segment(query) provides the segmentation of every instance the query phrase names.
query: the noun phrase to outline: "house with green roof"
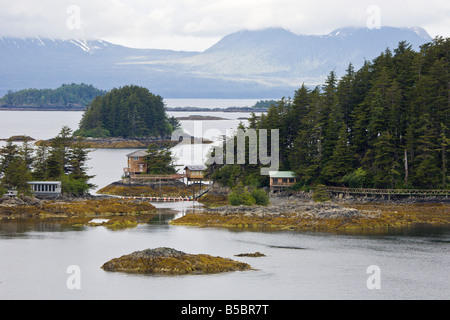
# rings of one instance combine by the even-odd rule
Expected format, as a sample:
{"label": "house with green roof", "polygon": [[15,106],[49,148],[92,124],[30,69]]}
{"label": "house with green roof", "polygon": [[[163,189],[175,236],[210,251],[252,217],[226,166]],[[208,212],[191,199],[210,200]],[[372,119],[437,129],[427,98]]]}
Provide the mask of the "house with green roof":
{"label": "house with green roof", "polygon": [[296,183],[297,182],[297,178],[295,173],[291,171],[271,171],[269,172],[270,184],[270,191],[273,192],[278,191],[282,191],[290,187]]}

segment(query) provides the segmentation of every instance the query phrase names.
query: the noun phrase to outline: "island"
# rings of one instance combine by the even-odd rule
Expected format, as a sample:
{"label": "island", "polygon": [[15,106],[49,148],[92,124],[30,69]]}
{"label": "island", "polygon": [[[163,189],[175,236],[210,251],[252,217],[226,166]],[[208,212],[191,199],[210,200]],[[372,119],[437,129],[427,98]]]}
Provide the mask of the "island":
{"label": "island", "polygon": [[97,96],[103,96],[106,92],[89,85],[83,83],[79,84],[71,83],[73,84],[64,84],[58,88],[54,89],[26,89],[15,92],[10,91],[4,96],[0,98],[0,110],[37,111],[81,111],[85,110],[87,105]]}
{"label": "island", "polygon": [[227,258],[217,257],[205,254],[189,254],[170,248],[161,247],[163,248],[150,249],[139,251],[113,259],[105,263],[101,268],[106,271],[117,272],[152,274],[176,275],[197,274],[207,274],[238,271],[252,270],[251,266],[245,263],[232,260]]}
{"label": "island", "polygon": [[181,120],[200,121],[204,121],[221,120],[230,120],[228,119],[216,116],[212,116],[194,115],[189,115],[191,116],[183,117],[176,117],[176,119]]}

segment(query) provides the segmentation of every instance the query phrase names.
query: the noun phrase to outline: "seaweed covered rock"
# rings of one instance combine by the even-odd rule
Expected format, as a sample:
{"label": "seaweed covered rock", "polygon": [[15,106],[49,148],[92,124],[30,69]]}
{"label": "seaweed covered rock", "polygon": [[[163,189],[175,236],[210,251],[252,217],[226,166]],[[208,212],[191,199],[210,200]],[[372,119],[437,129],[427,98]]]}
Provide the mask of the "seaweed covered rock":
{"label": "seaweed covered rock", "polygon": [[256,253],[245,253],[237,254],[234,256],[241,257],[265,257],[265,254],[258,252],[254,252]]}
{"label": "seaweed covered rock", "polygon": [[127,199],[94,197],[80,198],[61,198],[50,200],[42,200],[31,197],[18,197],[14,198],[0,197],[0,221],[4,219],[21,218],[39,218],[43,219],[54,218],[91,217],[110,216],[147,215],[155,212],[157,210],[151,203]]}
{"label": "seaweed covered rock", "polygon": [[170,248],[164,248],[148,249],[139,251],[113,259],[105,263],[102,267],[105,271],[153,274],[181,275],[186,274],[204,274],[250,270],[251,266],[245,263],[239,262],[228,258],[216,257],[204,254],[195,255],[186,253]]}
{"label": "seaweed covered rock", "polygon": [[95,219],[92,221],[90,221],[85,225],[93,227],[102,226],[112,230],[117,230],[136,227],[139,224],[136,218],[132,217],[124,216],[126,217],[120,216],[116,216],[109,219],[101,220],[103,219]]}
{"label": "seaweed covered rock", "polygon": [[271,205],[267,207],[259,206],[225,206],[214,208],[209,208],[203,211],[185,215],[169,222],[174,225],[209,226],[219,227],[272,229],[289,230],[369,230],[381,230],[394,227],[404,227],[416,224],[446,225],[450,224],[450,206],[446,204],[427,204],[407,205],[401,204],[397,205],[387,204],[354,204],[347,208],[332,202],[297,201],[293,198],[277,199],[271,199]]}

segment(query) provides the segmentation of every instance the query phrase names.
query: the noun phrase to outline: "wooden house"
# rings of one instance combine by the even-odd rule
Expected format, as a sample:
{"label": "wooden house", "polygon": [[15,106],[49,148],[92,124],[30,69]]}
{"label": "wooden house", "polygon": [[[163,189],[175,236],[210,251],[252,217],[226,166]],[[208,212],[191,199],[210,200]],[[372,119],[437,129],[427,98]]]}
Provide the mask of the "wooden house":
{"label": "wooden house", "polygon": [[189,165],[184,168],[185,172],[185,178],[186,176],[188,182],[190,181],[195,182],[202,181],[204,178],[203,172],[206,168],[206,166],[202,165]]}
{"label": "wooden house", "polygon": [[124,170],[126,176],[130,176],[142,174],[146,174],[147,172],[147,164],[145,160],[146,154],[147,153],[143,150],[139,150],[134,152],[127,155],[128,160],[127,161],[127,166]]}
{"label": "wooden house", "polygon": [[283,191],[283,190],[288,188],[295,184],[297,180],[295,173],[291,171],[271,171],[269,172],[270,182],[270,190],[273,191]]}

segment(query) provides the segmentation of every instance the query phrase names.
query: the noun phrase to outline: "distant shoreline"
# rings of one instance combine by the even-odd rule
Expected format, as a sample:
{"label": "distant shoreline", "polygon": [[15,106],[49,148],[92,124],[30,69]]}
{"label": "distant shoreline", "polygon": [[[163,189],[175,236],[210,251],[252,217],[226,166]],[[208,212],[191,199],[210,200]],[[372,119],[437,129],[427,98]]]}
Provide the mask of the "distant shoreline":
{"label": "distant shoreline", "polygon": [[49,107],[42,107],[44,108],[38,107],[40,108],[34,107],[0,107],[0,111],[84,111],[87,109],[83,108],[74,107],[72,108],[67,108],[63,107],[59,108],[53,107],[55,108]]}
{"label": "distant shoreline", "polygon": [[[240,112],[244,113],[255,112],[265,112],[268,110],[264,108],[242,107],[213,108],[193,107],[173,107],[169,108],[165,108],[167,112],[230,112],[228,113],[235,112],[233,113]],[[82,108],[74,107],[70,108],[64,107],[59,108],[55,107],[0,107],[0,111],[85,111],[87,108]]]}

